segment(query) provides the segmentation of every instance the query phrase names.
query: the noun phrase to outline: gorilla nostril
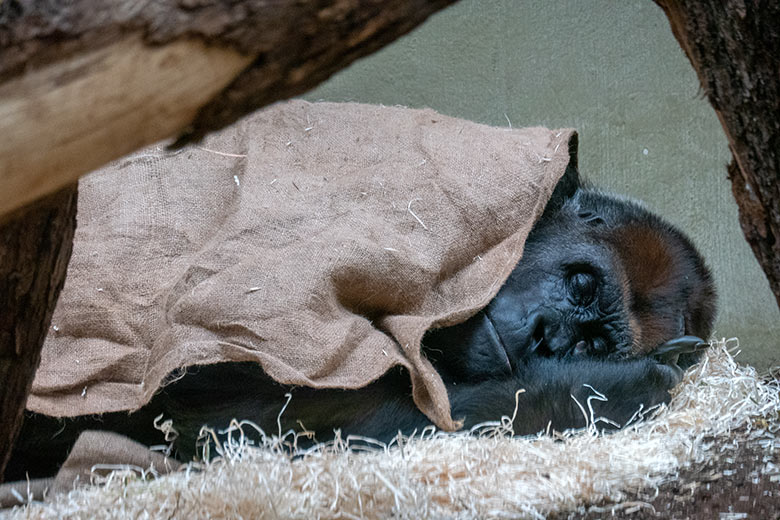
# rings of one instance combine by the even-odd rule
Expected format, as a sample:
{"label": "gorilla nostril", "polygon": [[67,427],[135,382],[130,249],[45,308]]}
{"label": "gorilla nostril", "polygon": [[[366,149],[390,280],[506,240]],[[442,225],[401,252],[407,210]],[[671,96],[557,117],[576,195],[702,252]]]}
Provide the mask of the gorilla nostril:
{"label": "gorilla nostril", "polygon": [[532,335],[532,339],[533,343],[531,349],[535,354],[549,357],[553,354],[545,338],[545,332],[544,319],[538,318],[535,323]]}

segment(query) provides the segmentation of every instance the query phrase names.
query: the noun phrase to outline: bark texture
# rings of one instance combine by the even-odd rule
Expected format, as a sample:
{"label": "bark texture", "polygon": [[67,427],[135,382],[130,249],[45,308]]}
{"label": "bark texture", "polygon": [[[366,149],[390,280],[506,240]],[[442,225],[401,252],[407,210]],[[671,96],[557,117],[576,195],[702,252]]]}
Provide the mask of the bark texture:
{"label": "bark texture", "polygon": [[674,34],[698,74],[703,90],[718,115],[729,140],[733,158],[728,170],[734,196],[739,207],[740,221],[744,234],[765,273],[780,306],[780,6],[776,0],[656,0],[667,16]]}
{"label": "bark texture", "polygon": [[456,0],[102,0],[0,0],[0,136],[0,216],[61,188],[90,171],[152,143],[179,136],[177,147],[225,126],[257,108],[305,92],[360,57],[370,53],[414,28],[432,13]]}
{"label": "bark texture", "polygon": [[243,115],[264,105],[303,93],[360,57],[371,53],[414,28],[436,11],[456,0],[322,0],[302,2],[297,0],[176,0],[145,2],[134,0],[4,0],[0,5],[0,82],[18,74],[26,68],[66,58],[116,41],[129,32],[141,32],[148,44],[165,44],[181,38],[198,38],[210,45],[231,47],[255,59],[223,92],[206,104],[178,142],[179,146],[231,123]]}
{"label": "bark texture", "polygon": [[23,412],[34,374],[40,360],[40,353],[65,276],[72,249],[73,237],[76,225],[77,185],[73,184],[15,213],[0,225],[0,331],[0,480],[21,422]]}

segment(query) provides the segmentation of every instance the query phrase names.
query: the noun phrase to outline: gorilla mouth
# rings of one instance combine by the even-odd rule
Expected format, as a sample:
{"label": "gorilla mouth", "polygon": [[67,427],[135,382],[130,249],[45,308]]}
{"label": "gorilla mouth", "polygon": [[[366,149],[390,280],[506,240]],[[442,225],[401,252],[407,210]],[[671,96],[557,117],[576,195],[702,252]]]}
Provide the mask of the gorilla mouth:
{"label": "gorilla mouth", "polygon": [[492,343],[496,348],[499,360],[504,363],[506,369],[508,369],[510,374],[514,373],[513,367],[509,357],[508,351],[492,319],[486,310],[483,312],[485,319],[486,328]]}

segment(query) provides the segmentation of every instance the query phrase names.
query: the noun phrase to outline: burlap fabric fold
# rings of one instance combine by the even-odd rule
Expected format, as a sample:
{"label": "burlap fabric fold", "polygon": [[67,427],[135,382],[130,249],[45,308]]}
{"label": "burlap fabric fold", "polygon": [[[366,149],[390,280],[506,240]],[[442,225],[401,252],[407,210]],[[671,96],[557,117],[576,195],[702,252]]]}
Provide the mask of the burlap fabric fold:
{"label": "burlap fabric fold", "polygon": [[107,431],[93,431],[87,430],[80,434],[70,451],[67,458],[59,469],[55,477],[49,478],[30,479],[23,481],[0,483],[0,509],[22,505],[31,501],[42,501],[62,493],[66,493],[79,486],[87,485],[95,481],[95,477],[104,477],[114,470],[125,470],[132,471],[136,474],[143,472],[148,476],[157,476],[170,473],[180,468],[181,463],[158,452],[151,451],[149,448],[122,435]]}
{"label": "burlap fabric fold", "polygon": [[398,364],[410,371],[415,402],[440,428],[454,428],[444,384],[420,352],[420,340],[427,329],[464,320],[489,302],[522,255],[524,240],[570,160],[576,134],[571,130],[493,128],[424,110],[362,105],[292,101],[258,112],[198,145],[173,153],[157,148],[143,151],[85,177],[80,184],[78,223],[72,259],[28,403],[28,409],[57,417],[136,409],[146,403],[171,372],[189,365],[253,360],[278,382],[315,387],[361,388]]}

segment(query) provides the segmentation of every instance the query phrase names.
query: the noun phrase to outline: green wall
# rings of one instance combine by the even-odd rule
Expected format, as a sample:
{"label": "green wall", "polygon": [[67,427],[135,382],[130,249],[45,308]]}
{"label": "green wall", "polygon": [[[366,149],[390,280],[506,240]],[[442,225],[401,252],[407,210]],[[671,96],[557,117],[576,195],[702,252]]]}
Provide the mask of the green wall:
{"label": "green wall", "polygon": [[416,31],[339,74],[305,97],[310,100],[352,101],[433,108],[446,114],[500,126],[523,126],[574,127],[580,131],[580,169],[586,177],[605,187],[642,199],[690,234],[713,268],[720,295],[720,309],[716,337],[738,337],[743,353],[736,359],[763,367],[780,364],[780,314],[763,275],[742,235],[725,170],[730,157],[725,136],[714,113],[702,95],[694,71],[674,39],[662,11],[649,0],[544,0],[534,1],[464,0],[434,17]]}

